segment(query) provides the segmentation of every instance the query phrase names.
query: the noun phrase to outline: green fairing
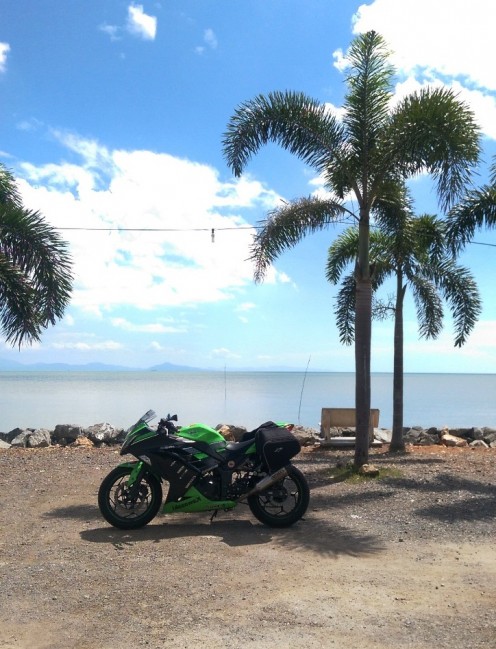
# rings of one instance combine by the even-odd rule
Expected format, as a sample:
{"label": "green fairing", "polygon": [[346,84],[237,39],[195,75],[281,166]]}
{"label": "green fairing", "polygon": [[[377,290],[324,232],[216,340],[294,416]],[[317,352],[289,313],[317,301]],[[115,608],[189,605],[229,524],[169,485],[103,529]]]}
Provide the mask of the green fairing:
{"label": "green fairing", "polygon": [[125,441],[128,445],[136,443],[138,440],[143,441],[158,435],[157,431],[153,430],[148,427],[146,423],[144,423],[138,428],[133,428],[126,436]]}
{"label": "green fairing", "polygon": [[178,512],[199,512],[217,510],[221,509],[226,510],[234,508],[238,504],[234,501],[229,500],[221,501],[211,501],[201,494],[195,487],[191,487],[179,502],[170,502],[165,504],[162,510],[163,514],[168,514]]}
{"label": "green fairing", "polygon": [[216,430],[204,424],[190,424],[192,425],[181,427],[178,432],[178,435],[187,439],[195,441],[203,441],[209,444],[212,444],[221,442],[225,442],[225,438]]}

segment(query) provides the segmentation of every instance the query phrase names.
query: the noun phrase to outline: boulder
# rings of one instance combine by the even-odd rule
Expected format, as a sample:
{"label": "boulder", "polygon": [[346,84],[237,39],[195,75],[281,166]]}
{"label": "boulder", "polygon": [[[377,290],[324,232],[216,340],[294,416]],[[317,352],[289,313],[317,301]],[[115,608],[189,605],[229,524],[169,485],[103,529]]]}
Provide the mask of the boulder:
{"label": "boulder", "polygon": [[441,437],[441,444],[448,447],[464,447],[468,446],[467,440],[457,436],[447,433],[443,433]]}
{"label": "boulder", "polygon": [[472,448],[489,448],[489,446],[481,439],[477,439],[471,442],[470,442],[469,446]]}
{"label": "boulder", "polygon": [[388,429],[382,429],[384,428],[379,429],[375,428],[377,429],[374,429],[374,439],[382,443],[389,444],[391,443],[392,435],[392,430]]}
{"label": "boulder", "polygon": [[242,437],[247,431],[246,427],[224,424],[219,424],[214,428],[223,435],[227,441],[240,441]]}
{"label": "boulder", "polygon": [[13,429],[7,433],[0,433],[0,439],[10,444],[15,437],[16,437],[27,429],[24,429],[16,427],[17,428]]}
{"label": "boulder", "polygon": [[32,448],[42,448],[50,446],[51,442],[51,435],[49,430],[45,429],[37,429],[29,434],[27,441],[27,447]]}
{"label": "boulder", "polygon": [[78,437],[71,445],[71,447],[93,447],[94,445],[92,441],[87,437],[81,436],[83,437]]}
{"label": "boulder", "polygon": [[2,439],[0,439],[0,449],[7,449],[11,447],[11,444],[7,442]]}
{"label": "boulder", "polygon": [[318,430],[297,425],[292,429],[293,435],[297,438],[302,446],[313,446],[321,440],[320,434]]}
{"label": "boulder", "polygon": [[11,440],[11,446],[15,448],[21,447],[26,449],[29,436],[32,431],[27,429],[23,430],[18,434]]}
{"label": "boulder", "polygon": [[81,427],[74,425],[66,424],[60,425],[59,423],[55,428],[52,434],[52,439],[53,443],[64,445],[70,444],[75,441],[78,437],[83,436],[83,431]]}
{"label": "boulder", "polygon": [[235,441],[234,433],[231,431],[231,427],[227,425],[220,425],[222,426],[216,428],[217,431],[223,436],[226,441]]}
{"label": "boulder", "polygon": [[84,429],[83,434],[96,445],[104,443],[107,444],[115,444],[122,440],[122,429],[115,428],[115,427],[108,423],[99,423]]}

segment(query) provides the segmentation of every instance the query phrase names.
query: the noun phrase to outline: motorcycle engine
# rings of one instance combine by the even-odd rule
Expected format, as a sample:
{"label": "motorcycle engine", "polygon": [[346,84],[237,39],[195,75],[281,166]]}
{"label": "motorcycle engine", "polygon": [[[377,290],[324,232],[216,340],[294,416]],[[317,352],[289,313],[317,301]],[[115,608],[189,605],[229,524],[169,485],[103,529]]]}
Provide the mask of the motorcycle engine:
{"label": "motorcycle engine", "polygon": [[216,500],[220,498],[220,478],[217,474],[213,473],[209,473],[202,478],[196,485],[197,489],[207,498],[211,500]]}
{"label": "motorcycle engine", "polygon": [[235,500],[239,498],[246,493],[251,489],[254,483],[253,475],[250,473],[242,473],[238,472],[238,473],[233,474],[233,480],[231,484],[228,488],[227,495],[228,499]]}

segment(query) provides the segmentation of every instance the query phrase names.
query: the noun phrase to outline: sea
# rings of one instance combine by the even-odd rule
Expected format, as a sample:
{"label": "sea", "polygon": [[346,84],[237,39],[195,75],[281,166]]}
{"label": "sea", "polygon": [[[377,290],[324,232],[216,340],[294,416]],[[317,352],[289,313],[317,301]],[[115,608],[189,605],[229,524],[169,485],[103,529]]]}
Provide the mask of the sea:
{"label": "sea", "polygon": [[[84,427],[105,422],[126,429],[152,408],[159,417],[176,413],[181,425],[200,422],[213,426],[223,423],[238,425],[251,429],[268,420],[288,422],[319,429],[323,407],[354,408],[355,373],[307,372],[183,371],[158,372],[140,371],[100,372],[66,371],[6,371],[0,373],[0,432],[8,432],[15,428],[47,428],[51,430],[58,424],[71,424]],[[447,427],[496,426],[496,374],[405,374],[404,376],[404,426]],[[372,407],[380,410],[379,427],[392,428],[392,373],[372,373]]]}

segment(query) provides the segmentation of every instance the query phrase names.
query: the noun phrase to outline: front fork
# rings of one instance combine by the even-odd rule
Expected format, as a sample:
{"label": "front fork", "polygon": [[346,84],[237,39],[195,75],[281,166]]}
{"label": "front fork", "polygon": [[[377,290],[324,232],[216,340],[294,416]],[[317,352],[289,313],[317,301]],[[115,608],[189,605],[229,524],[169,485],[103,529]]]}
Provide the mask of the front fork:
{"label": "front fork", "polygon": [[138,494],[139,487],[143,476],[146,470],[146,465],[143,461],[139,461],[134,465],[126,484],[126,485],[129,490],[129,496],[132,498],[136,498]]}

